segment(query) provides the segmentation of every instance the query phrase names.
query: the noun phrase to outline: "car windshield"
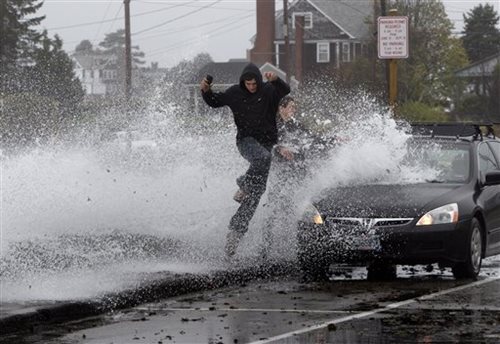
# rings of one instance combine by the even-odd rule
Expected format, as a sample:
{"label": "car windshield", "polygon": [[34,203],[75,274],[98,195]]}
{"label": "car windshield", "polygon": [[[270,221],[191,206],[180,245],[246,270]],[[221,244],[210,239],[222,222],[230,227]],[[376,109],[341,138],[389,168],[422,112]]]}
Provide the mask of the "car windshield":
{"label": "car windshield", "polygon": [[408,153],[405,160],[405,164],[421,170],[426,171],[428,176],[425,180],[431,183],[467,183],[470,173],[470,155],[468,146],[459,142],[446,142],[440,143],[424,140],[410,140],[408,143]]}

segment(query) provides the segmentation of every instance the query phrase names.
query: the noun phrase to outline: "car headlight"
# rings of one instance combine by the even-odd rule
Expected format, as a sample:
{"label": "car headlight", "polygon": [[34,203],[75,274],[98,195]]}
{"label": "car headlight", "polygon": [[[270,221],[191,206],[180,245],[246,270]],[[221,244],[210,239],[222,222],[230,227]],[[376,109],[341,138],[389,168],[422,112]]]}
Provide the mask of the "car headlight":
{"label": "car headlight", "polygon": [[416,225],[419,226],[424,226],[429,225],[450,223],[454,223],[458,222],[459,215],[457,202],[456,203],[448,204],[432,210],[428,212],[420,218]]}
{"label": "car headlight", "polygon": [[313,205],[309,205],[305,210],[302,218],[303,222],[317,224],[323,224],[324,222],[322,217],[319,211]]}

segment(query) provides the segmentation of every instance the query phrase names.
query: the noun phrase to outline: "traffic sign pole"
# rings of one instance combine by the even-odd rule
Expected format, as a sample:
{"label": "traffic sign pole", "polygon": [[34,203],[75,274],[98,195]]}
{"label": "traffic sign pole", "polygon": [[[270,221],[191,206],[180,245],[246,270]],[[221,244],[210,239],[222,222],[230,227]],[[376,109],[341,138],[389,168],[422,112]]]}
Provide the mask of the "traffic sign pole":
{"label": "traffic sign pole", "polygon": [[389,78],[388,83],[389,103],[391,106],[395,106],[397,98],[397,60],[399,59],[408,58],[408,17],[404,16],[397,16],[397,9],[391,9],[388,16],[378,18],[378,55],[379,59],[389,59]]}
{"label": "traffic sign pole", "polygon": [[[398,92],[397,83],[397,59],[391,59],[389,63],[390,68],[389,69],[389,105],[394,108],[396,104],[397,96]],[[391,9],[389,13],[390,16],[396,16],[397,14],[397,9]]]}

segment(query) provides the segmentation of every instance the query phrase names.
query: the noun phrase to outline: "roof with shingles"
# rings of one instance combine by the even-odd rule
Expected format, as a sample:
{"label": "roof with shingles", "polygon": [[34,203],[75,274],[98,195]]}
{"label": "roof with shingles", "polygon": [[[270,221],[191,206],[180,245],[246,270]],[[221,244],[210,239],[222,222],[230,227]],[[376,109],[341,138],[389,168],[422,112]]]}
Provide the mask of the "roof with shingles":
{"label": "roof with shingles", "polygon": [[92,54],[75,54],[71,56],[75,59],[75,60],[83,69],[90,70],[94,70],[103,69],[107,66],[114,66],[116,61],[116,57],[111,55],[106,55],[98,54],[100,55]]}
{"label": "roof with shingles", "polygon": [[[200,70],[195,73],[186,85],[194,86],[198,86],[201,80],[208,74],[212,75],[214,79],[213,82],[214,85],[231,85],[239,83],[239,79],[244,68],[250,62],[241,60],[231,61],[225,62],[211,62],[202,67]],[[268,62],[262,65],[257,65],[262,73],[269,71],[276,73],[277,76],[284,80],[286,79],[286,73],[277,67]],[[298,83],[293,77],[291,83],[292,88],[297,87]]]}
{"label": "roof with shingles", "polygon": [[193,84],[198,85],[203,78],[208,74],[212,75],[214,79],[214,84],[221,84],[225,85],[234,84],[239,82],[239,78],[244,68],[250,61],[230,61],[228,62],[210,62],[194,73],[187,84]]}
{"label": "roof with shingles", "polygon": [[[333,25],[325,31],[322,27],[321,32],[316,32],[315,37],[310,38],[332,38],[331,36],[338,36],[343,32],[353,39],[363,39],[370,36],[370,22],[373,22],[373,2],[366,0],[296,0],[289,6],[289,13],[290,17],[289,24],[291,26],[293,12],[300,12],[309,7],[317,11]],[[275,29],[276,35],[276,39],[283,40],[283,12],[278,10],[276,18],[276,25]],[[313,29],[308,31],[314,30],[314,22],[318,23],[319,18],[313,18]],[[306,40],[307,38],[307,30],[306,31]],[[323,37],[318,36],[319,34]]]}
{"label": "roof with shingles", "polygon": [[493,55],[471,64],[455,72],[455,75],[459,77],[473,77],[492,76],[493,72],[497,65],[500,65],[500,52]]}

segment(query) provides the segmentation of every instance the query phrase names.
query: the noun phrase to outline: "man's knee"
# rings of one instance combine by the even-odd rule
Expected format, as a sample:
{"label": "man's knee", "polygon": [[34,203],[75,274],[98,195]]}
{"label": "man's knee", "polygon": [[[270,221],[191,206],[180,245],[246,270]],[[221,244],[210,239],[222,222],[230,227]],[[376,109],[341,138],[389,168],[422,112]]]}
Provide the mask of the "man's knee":
{"label": "man's knee", "polygon": [[271,157],[270,155],[268,156],[264,155],[254,161],[253,163],[255,170],[259,171],[259,174],[263,175],[267,175],[270,169],[271,165]]}

